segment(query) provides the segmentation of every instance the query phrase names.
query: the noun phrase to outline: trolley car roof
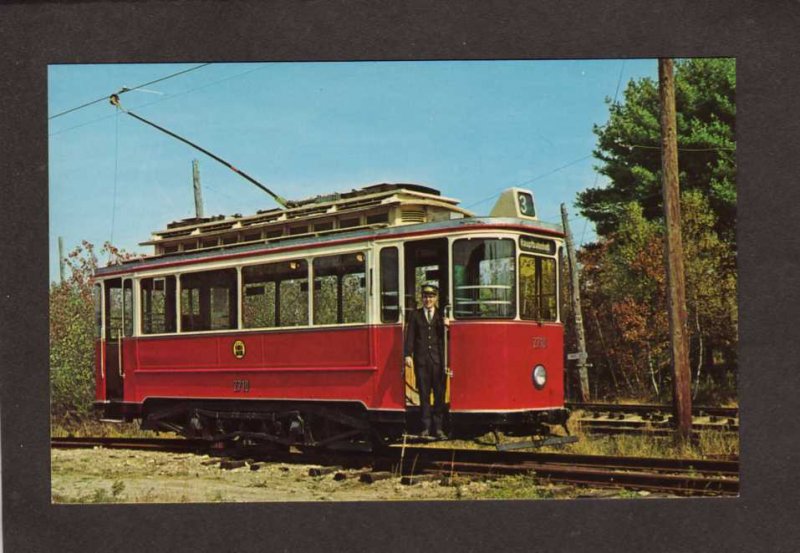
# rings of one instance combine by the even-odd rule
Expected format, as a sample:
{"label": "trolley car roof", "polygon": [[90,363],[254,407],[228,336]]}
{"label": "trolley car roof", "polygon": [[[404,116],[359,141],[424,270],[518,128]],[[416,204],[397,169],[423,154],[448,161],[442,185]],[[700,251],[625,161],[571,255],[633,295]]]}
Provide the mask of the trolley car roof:
{"label": "trolley car roof", "polygon": [[536,221],[531,221],[515,217],[464,217],[464,218],[400,226],[375,225],[354,230],[325,235],[312,234],[294,237],[286,236],[244,244],[229,244],[201,250],[141,257],[125,261],[119,264],[96,269],[97,278],[158,268],[164,268],[209,261],[231,260],[258,255],[296,250],[308,250],[335,244],[352,243],[443,233],[450,233],[465,230],[503,230],[541,234],[557,237],[564,237],[561,225]]}

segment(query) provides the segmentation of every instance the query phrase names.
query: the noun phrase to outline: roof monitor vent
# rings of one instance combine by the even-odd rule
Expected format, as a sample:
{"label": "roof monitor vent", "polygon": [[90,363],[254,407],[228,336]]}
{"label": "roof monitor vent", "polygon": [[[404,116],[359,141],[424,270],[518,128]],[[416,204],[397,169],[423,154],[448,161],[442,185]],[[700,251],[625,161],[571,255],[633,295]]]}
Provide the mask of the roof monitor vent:
{"label": "roof monitor vent", "polygon": [[499,197],[490,214],[491,217],[515,217],[533,220],[538,220],[536,212],[533,193],[531,191],[514,187],[504,190]]}

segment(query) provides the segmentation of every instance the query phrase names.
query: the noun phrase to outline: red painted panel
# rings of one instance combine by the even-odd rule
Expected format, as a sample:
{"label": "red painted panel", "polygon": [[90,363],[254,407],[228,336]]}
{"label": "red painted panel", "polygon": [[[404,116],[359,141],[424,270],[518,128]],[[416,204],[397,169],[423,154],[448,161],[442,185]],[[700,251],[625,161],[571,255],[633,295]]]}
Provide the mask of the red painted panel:
{"label": "red painted panel", "polygon": [[[133,401],[142,401],[148,397],[211,397],[245,399],[270,398],[355,400],[372,406],[376,367],[371,358],[370,329],[364,326],[339,329],[295,330],[147,338],[137,339],[138,372],[126,381],[126,398],[129,391]],[[233,392],[233,380],[247,379],[250,392]],[[234,356],[233,345],[238,339],[245,343],[245,356],[239,360]]]}
{"label": "red painted panel", "polygon": [[405,382],[401,372],[401,364],[403,360],[403,330],[400,324],[375,327],[375,359],[379,370],[375,377],[375,384],[374,403],[382,409],[405,409],[405,401],[404,392]]}
{"label": "red painted panel", "polygon": [[133,391],[138,364],[137,349],[137,340],[133,338],[124,338],[122,341],[122,362],[124,378],[123,379],[123,400],[127,402],[132,402],[136,401]]}
{"label": "red painted panel", "polygon": [[[125,400],[139,402],[149,397],[195,398],[347,400],[363,402],[368,408],[404,409],[404,384],[400,371],[402,360],[402,327],[398,324],[340,329],[291,330],[129,339],[124,340]],[[450,357],[455,376],[451,382],[451,407],[452,411],[541,409],[563,406],[563,329],[561,325],[530,322],[478,322],[454,321],[451,326]],[[531,377],[533,367],[540,363],[547,367],[548,383],[542,391],[534,389]],[[232,346],[237,339],[245,343],[246,353],[243,359],[235,359]],[[233,380],[248,380],[249,392],[234,392]],[[105,398],[104,383],[98,377],[97,399]]]}
{"label": "red painted panel", "polygon": [[[450,343],[450,362],[454,375],[451,384],[451,410],[541,409],[547,407],[563,407],[563,329],[561,325],[522,322],[494,323],[464,322],[455,321],[451,324]],[[531,372],[536,364],[543,364],[547,370],[548,380],[543,390],[534,389]]]}

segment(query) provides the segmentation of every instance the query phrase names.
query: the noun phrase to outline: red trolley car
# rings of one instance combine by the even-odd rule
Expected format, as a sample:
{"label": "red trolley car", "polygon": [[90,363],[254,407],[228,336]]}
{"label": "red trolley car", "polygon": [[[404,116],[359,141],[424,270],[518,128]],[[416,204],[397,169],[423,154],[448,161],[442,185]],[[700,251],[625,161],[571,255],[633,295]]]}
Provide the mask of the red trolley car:
{"label": "red trolley car", "polygon": [[526,436],[546,431],[545,423],[564,423],[563,328],[559,311],[559,252],[563,242],[561,227],[537,221],[532,192],[514,188],[503,192],[489,217],[477,217],[430,187],[407,184],[381,184],[345,193],[313,198],[250,216],[195,218],[172,223],[151,237],[154,254],[96,270],[96,405],[107,419],[141,419],[143,428],[167,429],[215,440],[242,439],[323,446],[362,440],[387,441],[419,428],[418,402],[412,370],[402,373],[405,312],[417,307],[421,285],[434,282],[440,289],[440,303],[451,311],[447,350],[449,414],[446,429],[452,437],[475,437],[491,430]]}

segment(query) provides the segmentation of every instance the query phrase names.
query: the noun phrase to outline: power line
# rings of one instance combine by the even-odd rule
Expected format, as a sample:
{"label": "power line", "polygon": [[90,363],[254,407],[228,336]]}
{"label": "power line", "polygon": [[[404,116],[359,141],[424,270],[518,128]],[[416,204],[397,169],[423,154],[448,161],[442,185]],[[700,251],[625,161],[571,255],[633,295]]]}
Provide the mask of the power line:
{"label": "power line", "polygon": [[[209,63],[204,63],[197,66],[174,73],[133,87],[123,87],[115,94],[119,95],[131,91],[143,88],[150,85],[199,69],[211,64]],[[84,108],[99,102],[108,100],[108,95],[102,97],[73,108],[63,111],[48,118],[49,119],[53,119]]]}
{"label": "power line", "polygon": [[623,60],[622,63],[614,96],[613,104],[617,104],[617,98],[622,79],[623,75],[623,71],[625,66],[625,60]]}
{"label": "power line", "polygon": [[[737,149],[734,147],[721,147],[699,148],[685,148],[679,147],[677,151],[691,151],[695,152],[716,151],[734,151]],[[618,144],[623,147],[633,148],[648,149],[661,150],[661,146],[635,145],[637,144]]]}
{"label": "power line", "polygon": [[[262,66],[222,78],[203,85],[179,92],[160,99],[137,106],[136,109],[142,109],[158,103],[174,99],[174,98],[213,86],[222,82],[246,75],[267,68],[268,64]],[[51,137],[73,130],[87,126],[110,118],[114,115],[107,115],[87,122],[60,130],[49,134],[48,136]],[[107,96],[102,100],[108,100]]]}
{"label": "power line", "polygon": [[[531,183],[535,181],[550,175],[567,168],[580,162],[592,157],[592,154],[582,157],[557,168],[527,180],[513,186],[520,187]],[[482,203],[495,197],[495,194],[492,195],[464,207],[467,209]]]}

